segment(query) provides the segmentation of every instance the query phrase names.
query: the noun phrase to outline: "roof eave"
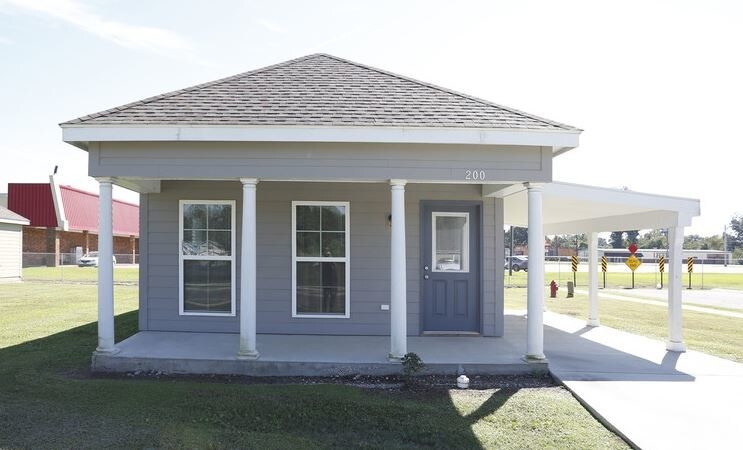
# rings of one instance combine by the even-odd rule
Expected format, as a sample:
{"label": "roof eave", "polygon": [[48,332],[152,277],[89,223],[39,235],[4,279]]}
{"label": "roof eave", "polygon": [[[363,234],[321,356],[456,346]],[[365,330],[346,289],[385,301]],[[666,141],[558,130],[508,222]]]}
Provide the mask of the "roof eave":
{"label": "roof eave", "polygon": [[566,130],[562,129],[547,130],[529,129],[430,127],[342,126],[244,126],[158,125],[114,125],[62,124],[64,141],[87,151],[87,142],[188,141],[234,142],[239,141],[281,142],[340,142],[385,143],[450,144],[547,146],[554,148],[556,155],[578,146],[581,130],[575,129]]}

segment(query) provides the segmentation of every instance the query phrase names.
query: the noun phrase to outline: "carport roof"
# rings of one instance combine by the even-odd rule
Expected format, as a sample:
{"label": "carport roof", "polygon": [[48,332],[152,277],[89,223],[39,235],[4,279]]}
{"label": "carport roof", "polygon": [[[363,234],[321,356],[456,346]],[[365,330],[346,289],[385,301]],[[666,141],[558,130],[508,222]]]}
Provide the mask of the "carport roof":
{"label": "carport roof", "polygon": [[[674,227],[690,225],[692,218],[700,215],[700,200],[694,199],[644,193],[632,191],[560,182],[554,182],[543,185],[543,215],[544,231],[546,235],[575,233]],[[528,203],[526,187],[521,184],[498,188],[485,186],[483,193],[487,196],[501,197],[504,201],[504,223],[518,226],[528,226]]]}

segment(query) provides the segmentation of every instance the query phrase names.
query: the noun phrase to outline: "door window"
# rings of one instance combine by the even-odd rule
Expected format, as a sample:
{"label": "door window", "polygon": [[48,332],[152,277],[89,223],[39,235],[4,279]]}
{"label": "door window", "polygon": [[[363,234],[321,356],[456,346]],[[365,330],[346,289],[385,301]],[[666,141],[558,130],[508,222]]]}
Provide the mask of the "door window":
{"label": "door window", "polygon": [[449,212],[432,212],[432,266],[434,272],[469,272],[469,213]]}

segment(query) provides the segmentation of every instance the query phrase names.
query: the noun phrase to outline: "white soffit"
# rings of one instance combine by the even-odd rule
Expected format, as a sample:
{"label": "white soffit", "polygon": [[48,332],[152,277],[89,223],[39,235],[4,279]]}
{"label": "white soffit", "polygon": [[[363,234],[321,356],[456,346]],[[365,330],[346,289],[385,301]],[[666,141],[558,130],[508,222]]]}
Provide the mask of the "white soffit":
{"label": "white soffit", "polygon": [[[558,234],[653,228],[663,228],[671,226],[689,226],[692,219],[700,214],[700,202],[696,199],[676,197],[560,182],[543,184],[543,215],[545,234]],[[503,190],[505,223],[520,226],[527,226],[528,203],[526,188],[516,186],[510,189]]]}

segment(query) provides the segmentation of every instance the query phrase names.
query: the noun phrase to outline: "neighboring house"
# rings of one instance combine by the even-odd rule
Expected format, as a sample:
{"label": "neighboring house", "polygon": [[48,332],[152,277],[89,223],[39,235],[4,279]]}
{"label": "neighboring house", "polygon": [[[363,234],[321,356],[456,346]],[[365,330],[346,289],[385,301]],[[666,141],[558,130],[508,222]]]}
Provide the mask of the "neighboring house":
{"label": "neighboring house", "polygon": [[23,227],[29,224],[28,219],[7,209],[0,205],[0,282],[7,281],[19,281],[22,277],[22,245]]}
{"label": "neighboring house", "polygon": [[[99,202],[98,195],[69,186],[58,185],[53,174],[49,183],[8,183],[8,208],[30,220],[30,224],[24,228],[23,244],[24,266],[75,264],[77,256],[96,250],[98,246],[98,216]],[[121,263],[134,263],[138,247],[139,231],[139,205],[117,200],[113,200],[113,212],[114,252],[117,256],[117,261]]]}
{"label": "neighboring house", "polygon": [[[234,373],[317,373],[329,365],[358,364],[353,370],[379,372],[400,370],[396,362],[409,350],[420,352],[432,371],[488,371],[501,364],[509,371],[528,362],[544,365],[542,326],[545,234],[589,232],[595,269],[598,231],[663,227],[671,231],[672,251],[679,251],[684,228],[699,211],[699,201],[553,182],[551,159],[577,146],[581,130],[454,91],[325,54],[316,54],[139,101],[63,123],[63,140],[86,151],[89,157],[89,174],[99,180],[101,194],[100,261],[111,261],[111,191],[113,183],[139,192],[141,217],[139,334],[114,344],[112,272],[103,263],[99,272],[99,344],[92,363],[95,370],[155,370]],[[506,325],[504,310],[504,223],[529,227],[528,319],[523,332]],[[597,270],[593,271],[590,324],[596,325]],[[669,348],[682,349],[679,321],[672,323]],[[669,293],[670,310],[680,314],[680,291]]]}

